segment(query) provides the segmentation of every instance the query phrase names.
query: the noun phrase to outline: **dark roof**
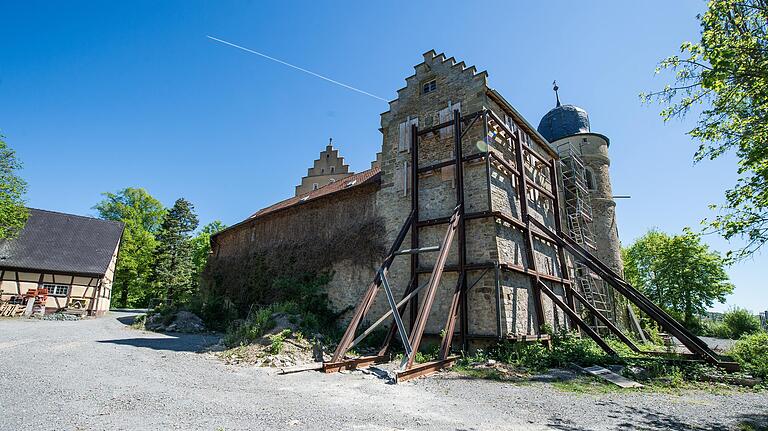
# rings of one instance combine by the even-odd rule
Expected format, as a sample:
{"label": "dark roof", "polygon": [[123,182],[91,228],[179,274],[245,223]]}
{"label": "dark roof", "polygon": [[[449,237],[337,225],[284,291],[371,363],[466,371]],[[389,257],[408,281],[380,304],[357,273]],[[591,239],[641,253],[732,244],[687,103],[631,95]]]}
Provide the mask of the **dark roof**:
{"label": "dark roof", "polygon": [[545,137],[550,143],[566,137],[578,134],[590,132],[590,126],[589,117],[586,111],[579,107],[572,105],[562,105],[554,108],[547,113],[541,120],[537,129],[539,133]]}
{"label": "dark roof", "polygon": [[248,222],[273,213],[314,201],[319,198],[325,197],[364,185],[376,183],[380,181],[381,171],[379,166],[372,168],[328,184],[315,190],[292,197],[262,209],[253,214],[243,221],[218,232],[212,237],[215,237],[226,231],[236,228]]}
{"label": "dark roof", "polygon": [[249,217],[249,219],[255,218],[280,210],[297,205],[334,193],[373,182],[378,180],[380,172],[380,167],[375,167],[370,169],[344,178],[328,184],[315,190],[290,198],[260,210]]}
{"label": "dark roof", "polygon": [[28,221],[18,237],[12,240],[0,240],[0,267],[24,270],[59,272],[88,275],[105,275],[114,252],[121,238],[124,226],[122,222],[105,220],[30,208]]}

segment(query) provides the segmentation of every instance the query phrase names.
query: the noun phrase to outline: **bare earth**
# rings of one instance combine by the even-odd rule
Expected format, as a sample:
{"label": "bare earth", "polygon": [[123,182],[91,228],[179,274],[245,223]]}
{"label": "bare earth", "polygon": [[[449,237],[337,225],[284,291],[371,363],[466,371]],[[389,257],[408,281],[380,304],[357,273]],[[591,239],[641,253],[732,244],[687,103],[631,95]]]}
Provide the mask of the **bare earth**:
{"label": "bare earth", "polygon": [[212,336],[155,334],[135,330],[126,325],[132,315],[128,313],[112,313],[102,319],[75,321],[0,320],[0,430],[162,430],[169,429],[192,430],[288,429],[305,430],[418,430],[609,429],[736,429],[743,420],[768,426],[768,397],[767,393],[737,392],[722,394],[688,390],[679,394],[625,392],[602,394],[580,394],[561,391],[549,383],[511,384],[465,378],[453,372],[392,386],[372,375],[359,372],[327,375],[311,372],[280,376],[272,370],[226,365],[212,355],[195,353],[217,339]]}

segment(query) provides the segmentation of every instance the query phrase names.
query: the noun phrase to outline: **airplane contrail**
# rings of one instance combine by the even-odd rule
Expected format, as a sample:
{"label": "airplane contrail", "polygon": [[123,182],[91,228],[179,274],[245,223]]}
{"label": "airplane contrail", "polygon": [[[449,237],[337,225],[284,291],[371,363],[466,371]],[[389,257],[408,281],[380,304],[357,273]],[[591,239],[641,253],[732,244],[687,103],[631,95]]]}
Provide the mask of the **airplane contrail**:
{"label": "airplane contrail", "polygon": [[231,46],[276,62],[311,75],[351,90],[388,103],[388,100],[365,91],[340,82],[300,67],[270,56],[230,42],[208,35],[206,37],[212,40]]}

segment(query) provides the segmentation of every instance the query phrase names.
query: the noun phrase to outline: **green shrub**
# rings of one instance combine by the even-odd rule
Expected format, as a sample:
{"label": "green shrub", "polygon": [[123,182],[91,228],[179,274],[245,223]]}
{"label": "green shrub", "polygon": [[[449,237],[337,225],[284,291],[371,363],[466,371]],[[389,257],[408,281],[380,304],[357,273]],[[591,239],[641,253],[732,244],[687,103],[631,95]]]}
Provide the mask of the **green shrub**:
{"label": "green shrub", "polygon": [[742,370],[760,378],[768,378],[768,333],[762,332],[750,335],[746,335],[739,340],[729,352],[740,365]]}
{"label": "green shrub", "polygon": [[759,319],[746,309],[740,308],[733,308],[724,314],[723,319],[723,323],[729,330],[731,338],[735,339],[739,339],[742,335],[755,333],[761,330]]}
{"label": "green shrub", "polygon": [[731,331],[729,327],[722,322],[712,321],[703,321],[701,331],[698,335],[719,338],[731,338]]}
{"label": "green shrub", "polygon": [[571,333],[557,335],[553,340],[553,347],[550,356],[550,366],[561,367],[567,366],[571,363],[582,365],[587,365],[604,364],[609,358],[601,348],[591,339],[578,337]]}
{"label": "green shrub", "polygon": [[224,338],[224,344],[229,348],[249,344],[263,336],[265,332],[273,328],[275,323],[272,317],[275,307],[268,307],[260,309],[253,313],[243,322],[232,324],[228,330]]}
{"label": "green shrub", "polygon": [[271,342],[269,350],[270,354],[277,354],[281,352],[283,348],[284,342],[287,337],[291,335],[292,331],[286,328],[279,333],[270,336]]}
{"label": "green shrub", "polygon": [[492,347],[488,352],[488,356],[503,363],[516,364],[532,370],[542,370],[550,367],[550,351],[541,344],[537,343],[530,344],[526,343],[503,341]]}

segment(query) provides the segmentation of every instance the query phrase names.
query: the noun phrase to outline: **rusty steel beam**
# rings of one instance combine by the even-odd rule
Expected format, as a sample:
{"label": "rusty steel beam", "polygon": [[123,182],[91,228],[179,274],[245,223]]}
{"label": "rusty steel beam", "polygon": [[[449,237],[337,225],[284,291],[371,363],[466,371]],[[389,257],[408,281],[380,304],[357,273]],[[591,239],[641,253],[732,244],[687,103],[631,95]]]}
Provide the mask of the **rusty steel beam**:
{"label": "rusty steel beam", "polygon": [[325,373],[332,373],[344,370],[352,370],[367,367],[371,365],[383,363],[389,360],[388,356],[382,355],[375,356],[370,356],[338,361],[326,362],[322,364],[322,371]]}
{"label": "rusty steel beam", "polygon": [[421,377],[424,377],[432,374],[442,369],[452,366],[459,356],[452,356],[445,359],[415,365],[406,370],[395,373],[395,382],[399,383]]}
{"label": "rusty steel beam", "polygon": [[[550,169],[550,178],[553,193],[556,197],[553,201],[553,209],[555,225],[555,231],[561,236],[563,231],[562,226],[560,199],[560,195],[558,189],[557,160],[552,159]],[[557,247],[558,259],[561,275],[564,279],[570,279],[569,269],[568,268],[564,249],[561,245],[556,243]],[[572,293],[572,289],[565,288],[566,302],[571,309],[575,311],[575,302]],[[572,328],[576,326],[574,321],[569,316],[569,326]]]}
{"label": "rusty steel beam", "polygon": [[399,250],[411,226],[415,213],[411,211],[390,249],[384,261],[377,272],[372,282],[369,286],[362,300],[358,305],[352,318],[333,356],[332,362],[339,362],[347,351],[359,326],[373,302],[381,283],[380,274],[385,273],[391,265],[395,257],[395,253]]}
{"label": "rusty steel beam", "polygon": [[[447,230],[444,238],[441,244],[441,250],[430,278],[429,284],[426,291],[422,306],[418,314],[415,325],[412,329],[409,341],[412,347],[414,352],[418,352],[428,317],[435,297],[436,291],[442,277],[444,267],[454,235],[459,223],[459,210],[457,207],[454,211],[453,221]],[[405,358],[401,367],[408,369],[412,367],[415,356],[415,354]]]}
{"label": "rusty steel beam", "polygon": [[458,301],[460,325],[459,324],[464,350],[467,351],[469,347],[466,336],[468,332],[468,306],[466,278],[466,222],[464,218],[465,209],[464,190],[464,176],[462,138],[462,127],[461,114],[459,110],[454,110],[454,151],[456,162],[455,170],[456,182],[456,191],[457,205],[459,213],[459,222],[457,235],[458,243],[458,261],[459,273],[457,286],[459,294]]}
{"label": "rusty steel beam", "polygon": [[[518,181],[517,188],[520,202],[521,216],[526,225],[524,231],[525,251],[527,259],[527,268],[537,272],[533,242],[529,220],[528,205],[527,199],[528,184],[527,177],[524,173],[524,165],[522,140],[518,136],[515,142],[516,146],[515,157],[516,155],[517,168],[521,174],[517,177]],[[530,274],[532,295],[537,322],[537,333],[543,332],[545,322],[541,294],[539,287],[540,278],[535,274]]]}
{"label": "rusty steel beam", "polygon": [[[411,141],[411,207],[411,211],[414,215],[411,226],[411,249],[419,248],[419,205],[418,201],[419,191],[418,165],[419,153],[419,133],[417,125],[413,125],[411,131],[412,136]],[[412,292],[418,286],[418,277],[415,272],[419,265],[419,256],[416,254],[410,257],[411,282],[408,287],[406,294]],[[410,300],[409,313],[409,327],[413,327],[417,316],[419,303],[417,294],[412,302]],[[385,341],[388,343],[392,336],[394,336],[394,331],[390,330],[390,336]],[[386,347],[382,345],[382,351]]]}
{"label": "rusty steel beam", "polygon": [[616,352],[585,322],[581,318],[575,311],[570,309],[565,302],[564,302],[545,284],[539,280],[540,291],[545,294],[567,314],[571,317],[584,332],[588,335],[607,353],[613,356],[617,356]]}
{"label": "rusty steel beam", "polygon": [[680,340],[688,349],[697,354],[706,361],[715,365],[719,365],[724,362],[700,339],[691,333],[678,322],[661,309],[641,293],[635,289],[599,260],[581,247],[566,235],[558,236],[543,224],[531,218],[534,224],[554,240],[560,243],[619,292],[649,316],[657,322],[668,332]]}
{"label": "rusty steel beam", "polygon": [[[417,173],[421,174],[443,168],[444,167],[450,166],[455,164],[455,159],[450,159],[437,163],[418,168]],[[484,159],[487,154],[480,152],[465,156],[461,159],[466,163],[479,159]]]}
{"label": "rusty steel beam", "polygon": [[592,312],[595,317],[606,325],[612,333],[613,333],[625,344],[632,350],[637,353],[641,353],[641,350],[617,327],[604,315],[598,310],[585,298],[575,290],[567,289],[565,290],[571,290],[570,294],[574,297],[579,300],[579,302]]}

